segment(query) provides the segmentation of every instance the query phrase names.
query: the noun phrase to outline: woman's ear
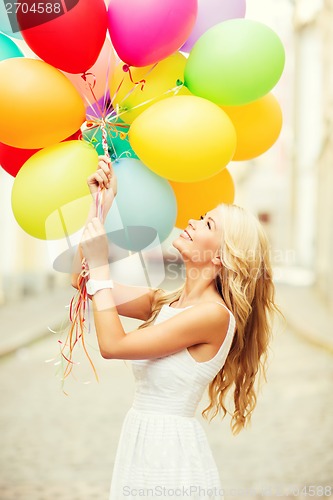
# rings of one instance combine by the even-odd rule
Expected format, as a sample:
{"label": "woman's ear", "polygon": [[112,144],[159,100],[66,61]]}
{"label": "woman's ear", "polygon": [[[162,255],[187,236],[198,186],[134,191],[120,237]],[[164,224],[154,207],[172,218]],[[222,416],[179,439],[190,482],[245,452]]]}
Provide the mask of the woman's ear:
{"label": "woman's ear", "polygon": [[220,255],[218,253],[213,257],[212,262],[213,264],[220,267],[222,264]]}

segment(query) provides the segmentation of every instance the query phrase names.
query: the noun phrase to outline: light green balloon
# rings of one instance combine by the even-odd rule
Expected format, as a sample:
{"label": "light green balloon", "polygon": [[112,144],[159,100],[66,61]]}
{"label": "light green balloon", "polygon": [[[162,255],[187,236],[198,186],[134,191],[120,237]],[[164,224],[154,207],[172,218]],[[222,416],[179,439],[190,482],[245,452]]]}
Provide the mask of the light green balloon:
{"label": "light green balloon", "polygon": [[140,251],[152,244],[153,246],[162,242],[167,238],[174,227],[177,213],[177,202],[172,188],[168,181],[151,171],[139,160],[127,158],[123,158],[113,163],[113,168],[118,180],[118,188],[116,202],[112,207],[105,221],[105,228],[110,240],[120,247],[135,251]]}
{"label": "light green balloon", "polygon": [[255,21],[244,19],[233,19],[216,25],[207,31],[195,44],[189,56],[185,69],[185,84],[193,94],[208,99],[219,105],[242,105],[257,100],[269,92],[276,84],[281,76],[285,61],[285,54],[283,45],[276,33],[267,26]]}
{"label": "light green balloon", "polygon": [[12,58],[19,57],[24,57],[24,55],[17,45],[14,42],[11,38],[6,35],[2,33],[0,33],[0,61]]}

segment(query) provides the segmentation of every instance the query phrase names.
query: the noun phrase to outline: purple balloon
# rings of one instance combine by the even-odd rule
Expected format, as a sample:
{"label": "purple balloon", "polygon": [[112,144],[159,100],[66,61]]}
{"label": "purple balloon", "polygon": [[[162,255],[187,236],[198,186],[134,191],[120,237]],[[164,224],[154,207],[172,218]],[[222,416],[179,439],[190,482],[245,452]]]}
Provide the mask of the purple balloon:
{"label": "purple balloon", "polygon": [[245,16],[246,8],[246,0],[198,0],[198,13],[196,22],[190,36],[180,50],[186,52],[190,52],[195,43],[208,29],[215,25],[227,20],[237,18],[242,18]]}

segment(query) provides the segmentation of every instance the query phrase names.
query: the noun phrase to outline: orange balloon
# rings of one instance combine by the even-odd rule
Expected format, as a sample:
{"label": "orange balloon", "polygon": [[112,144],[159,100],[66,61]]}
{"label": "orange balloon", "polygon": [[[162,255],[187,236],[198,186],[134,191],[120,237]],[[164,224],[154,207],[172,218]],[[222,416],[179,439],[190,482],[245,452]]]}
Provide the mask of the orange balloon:
{"label": "orange balloon", "polygon": [[27,149],[36,149],[45,147],[59,142],[76,132],[85,120],[85,107],[79,94],[70,81],[57,69],[43,61],[26,58],[12,58],[0,62],[0,141],[10,146]]}
{"label": "orange balloon", "polygon": [[235,128],[237,137],[237,145],[233,161],[240,161],[252,159],[262,154],[266,151],[275,143],[279,136],[282,126],[282,112],[278,102],[274,95],[270,93],[260,99],[243,106],[223,106],[222,108],[227,114],[231,120]]}
{"label": "orange balloon", "polygon": [[225,168],[218,174],[203,181],[186,183],[169,181],[175,194],[178,208],[176,223],[176,227],[181,228],[185,228],[188,224],[189,218],[199,218],[201,215],[214,208],[220,203],[233,203],[235,194],[235,189],[232,177],[228,170]]}

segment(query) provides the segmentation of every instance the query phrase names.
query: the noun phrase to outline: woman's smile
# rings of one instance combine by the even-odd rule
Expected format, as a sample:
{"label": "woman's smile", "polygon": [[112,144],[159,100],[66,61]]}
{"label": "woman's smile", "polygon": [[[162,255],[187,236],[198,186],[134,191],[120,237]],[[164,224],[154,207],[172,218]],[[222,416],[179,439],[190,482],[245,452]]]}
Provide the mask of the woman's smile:
{"label": "woman's smile", "polygon": [[186,239],[187,239],[191,241],[193,241],[191,236],[189,234],[186,229],[179,235],[183,238]]}

